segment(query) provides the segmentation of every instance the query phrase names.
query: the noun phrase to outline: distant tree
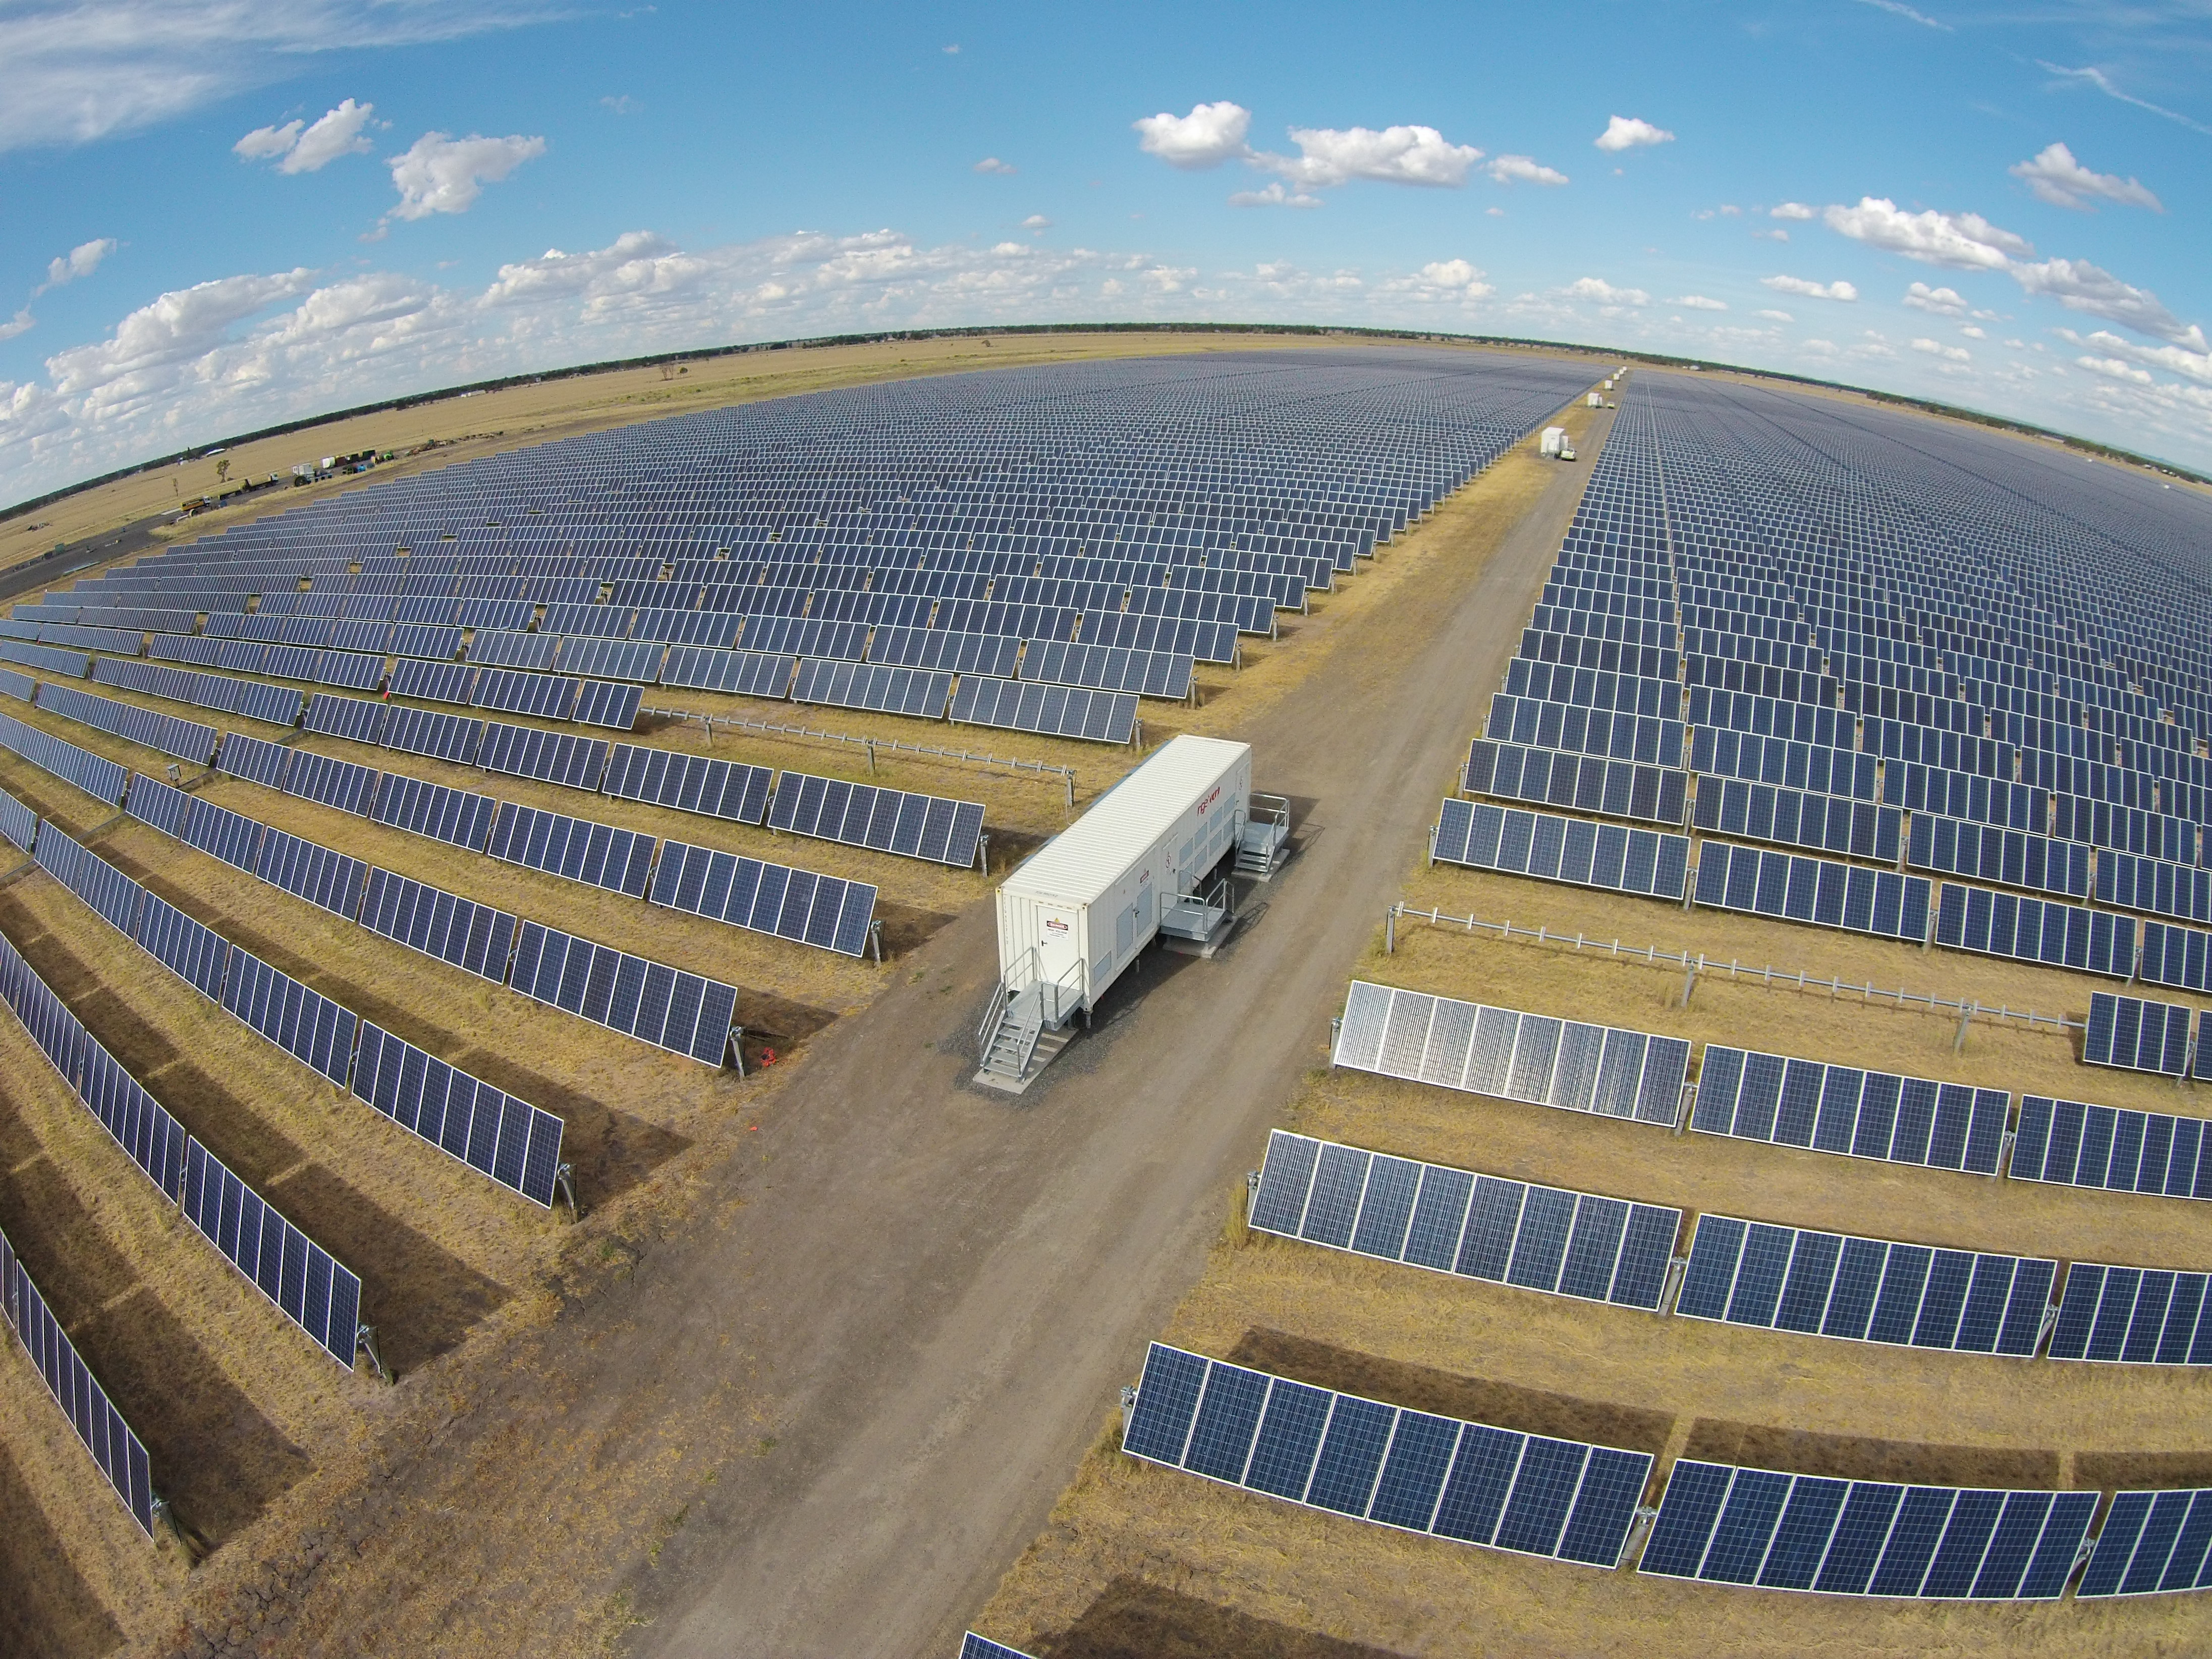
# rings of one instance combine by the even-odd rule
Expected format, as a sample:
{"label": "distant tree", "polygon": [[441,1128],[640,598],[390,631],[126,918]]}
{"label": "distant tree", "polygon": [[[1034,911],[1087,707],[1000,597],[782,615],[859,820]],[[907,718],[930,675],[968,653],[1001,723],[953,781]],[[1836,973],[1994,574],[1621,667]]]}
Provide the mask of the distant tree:
{"label": "distant tree", "polygon": [[230,468],[230,461],[227,459],[222,459],[217,461],[216,469],[218,484],[227,480]]}

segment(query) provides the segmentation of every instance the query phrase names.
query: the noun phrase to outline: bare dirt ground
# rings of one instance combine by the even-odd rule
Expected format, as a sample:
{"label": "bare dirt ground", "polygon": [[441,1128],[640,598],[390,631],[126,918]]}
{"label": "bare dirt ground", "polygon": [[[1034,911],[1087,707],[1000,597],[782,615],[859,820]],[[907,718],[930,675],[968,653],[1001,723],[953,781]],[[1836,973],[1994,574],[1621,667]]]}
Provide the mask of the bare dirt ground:
{"label": "bare dirt ground", "polygon": [[[331,1370],[134,1175],[13,1025],[0,1097],[0,1224],[17,1228],[18,1205],[54,1218],[24,1249],[155,1451],[157,1479],[218,1548],[189,1575],[173,1546],[149,1551],[117,1508],[71,1501],[83,1458],[43,1398],[12,1392],[0,1414],[19,1486],[56,1547],[14,1581],[64,1651],[516,1652],[696,1644],[711,1652],[937,1652],[1041,1520],[1112,1389],[1202,1259],[1215,1185],[1297,1073],[1291,1025],[1310,1030],[1335,994],[1315,963],[1355,953],[1384,896],[1359,843],[1370,793],[1435,768],[1471,718],[1447,616],[1477,611],[1502,653],[1571,507],[1572,475],[1515,455],[1234,670],[1204,672],[1198,706],[1146,705],[1148,738],[1185,729],[1259,734],[1261,782],[1301,797],[1303,859],[1253,909],[1253,936],[1213,964],[1150,961],[1108,1025],[1019,1104],[968,1091],[972,1026],[995,968],[983,878],[319,739],[309,746],[518,800],[880,882],[895,927],[885,966],[830,960],[464,854],[231,780],[204,781],[209,798],[410,874],[736,981],[798,1048],[764,1075],[718,1078],[414,955],[126,821],[32,767],[0,756],[0,784],[217,929],[404,1036],[568,1117],[589,1212],[578,1228],[513,1205],[438,1152],[378,1121],[182,988],[39,872],[0,880],[0,924],[161,1099],[363,1275],[403,1375],[393,1390]],[[885,754],[878,781],[988,802],[999,868],[1067,821],[1060,781]],[[1134,763],[1130,752],[686,694],[694,710],[982,747],[1076,766],[1079,807]],[[644,740],[842,776],[868,775],[861,750],[818,739],[666,725]],[[157,775],[166,758],[10,703],[18,716]],[[1241,1031],[1225,1092],[1195,1031]],[[1308,963],[1289,1002],[1274,980],[1278,939]],[[1310,928],[1334,929],[1328,950],[1300,949]]]}
{"label": "bare dirt ground", "polygon": [[[2162,1369],[1996,1360],[1762,1333],[1536,1296],[1249,1232],[1240,1169],[1199,1209],[1221,1224],[1202,1277],[1158,1334],[1161,1340],[1311,1382],[1455,1416],[1677,1455],[1852,1477],[2044,1487],[2185,1485],[2212,1477],[2212,1438],[2197,1409],[2199,1378]],[[2197,1596],[2018,1607],[1794,1597],[1577,1570],[1330,1517],[1124,1457],[1110,1399],[1074,1481],[972,1627],[1050,1659],[1192,1652],[1243,1656],[1896,1653],[2178,1654],[2203,1648],[2212,1613]],[[1327,1029],[1301,1033],[1306,1071],[1288,1092],[1284,1127],[1466,1169],[1705,1211],[1930,1243],[2085,1260],[2202,1267],[2212,1225],[2199,1205],[2025,1185],[1686,1134],[1327,1068]],[[1682,970],[1401,921],[1392,954],[1376,927],[1342,961],[1351,975],[1504,1006],[1918,1074],[2195,1115],[2212,1115],[2203,1091],[2080,1066],[2074,1037],[1978,1022],[1956,1049],[1957,1018],[1709,975],[1681,1006]],[[1420,862],[1417,848],[1401,890],[1408,904],[1662,950],[2081,1018],[2101,979]],[[1413,821],[1431,823],[1457,755],[1437,764]],[[1495,686],[1507,647],[1468,661],[1473,682]]]}

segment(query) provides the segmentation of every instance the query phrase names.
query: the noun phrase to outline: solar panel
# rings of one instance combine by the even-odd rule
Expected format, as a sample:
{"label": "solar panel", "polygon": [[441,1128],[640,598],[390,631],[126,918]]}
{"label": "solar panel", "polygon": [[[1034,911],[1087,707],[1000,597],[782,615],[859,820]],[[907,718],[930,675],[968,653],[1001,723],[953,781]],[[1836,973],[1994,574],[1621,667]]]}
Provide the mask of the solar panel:
{"label": "solar panel", "polygon": [[756,826],[763,823],[775,772],[770,769],[638,745],[616,744],[605,771],[604,793]]}
{"label": "solar panel", "polygon": [[393,706],[381,740],[385,747],[464,765],[475,764],[484,736],[485,723],[480,720],[426,710]]}
{"label": "solar panel", "polygon": [[63,1414],[106,1481],[143,1533],[152,1537],[153,1516],[149,1464],[145,1448],[77,1352],[27,1273],[3,1232],[0,1234],[0,1307]]}
{"label": "solar panel", "polygon": [[1703,1214],[1698,1217],[1676,1312],[1685,1317],[1845,1340],[2027,1358],[2034,1354],[2057,1272],[2056,1261],[1939,1249]]}
{"label": "solar panel", "polygon": [[157,894],[148,891],[140,902],[133,937],[149,954],[211,1000],[220,1003],[231,948],[226,940]]}
{"label": "solar panel", "polygon": [[362,925],[400,944],[498,984],[503,981],[518,923],[516,916],[379,868],[372,868],[368,875],[365,896],[358,918]]}
{"label": "solar panel", "polygon": [[343,1088],[350,1068],[356,1021],[355,1014],[242,948],[234,945],[222,994],[223,1008],[274,1044]]}
{"label": "solar panel", "polygon": [[93,659],[84,653],[10,640],[0,640],[0,659],[76,678],[84,678]]}
{"label": "solar panel", "polygon": [[547,670],[551,667],[558,641],[557,635],[478,628],[466,653],[470,660],[486,666]]}
{"label": "solar panel", "polygon": [[[395,657],[428,659],[442,663],[450,662],[459,652],[463,632],[459,627],[402,623],[392,629],[389,649]],[[333,644],[343,642],[334,638]]]}
{"label": "solar panel", "polygon": [[526,806],[508,805],[497,818],[487,848],[494,858],[634,896],[646,896],[656,839],[652,836]]}
{"label": "solar panel", "polygon": [[651,683],[659,678],[665,645],[658,641],[569,636],[562,641],[558,665],[566,673],[584,677]]}
{"label": "solar panel", "polygon": [[1650,1454],[1519,1433],[1334,1392],[1153,1343],[1121,1442],[1125,1454],[1302,1504],[1407,1530],[1522,1553],[1610,1568],[1617,1565],[1652,1466]]}
{"label": "solar panel", "polygon": [[532,778],[567,787],[597,793],[607,768],[609,744],[605,740],[488,721],[478,764],[487,770]]}
{"label": "solar panel", "polygon": [[2208,1571],[2207,1549],[2212,1547],[2212,1488],[2117,1492],[2076,1590],[2076,1600],[2176,1592],[2212,1586],[2212,1571]]}
{"label": "solar panel", "polygon": [[471,665],[450,661],[433,661],[404,658],[395,663],[388,683],[391,696],[465,705],[471,703],[472,685],[478,672]]}
{"label": "solar panel", "polygon": [[2212,994],[2212,932],[2145,919],[2140,925],[2141,939],[2136,968],[2136,977],[2144,983]]}
{"label": "solar panel", "polygon": [[305,726],[307,732],[368,744],[380,744],[392,708],[383,702],[337,696],[328,693],[318,693],[310,700]]}
{"label": "solar panel", "polygon": [[871,662],[1010,679],[1015,678],[1022,641],[1018,637],[908,627],[878,627],[869,640],[866,659]]}
{"label": "solar panel", "polygon": [[258,822],[204,799],[195,799],[193,809],[185,820],[181,840],[250,875],[258,873],[258,842],[264,827]]}
{"label": "solar panel", "polygon": [[160,781],[137,775],[126,797],[127,814],[173,838],[180,838],[187,812],[194,799],[181,790]]}
{"label": "solar panel", "polygon": [[650,902],[858,957],[866,948],[878,890],[872,886],[671,841],[663,841],[650,896]]}
{"label": "solar panel", "polygon": [[678,645],[670,648],[659,683],[666,687],[713,690],[748,696],[781,699],[789,689],[797,659],[790,655],[747,650],[726,650],[706,647]]}
{"label": "solar panel", "polygon": [[639,684],[588,680],[584,685],[573,717],[577,722],[624,731],[634,730],[644,693]]}
{"label": "solar panel", "polygon": [[1683,766],[1684,726],[1677,720],[1620,711],[1608,711],[1499,693],[1493,696],[1485,735],[1494,740],[1678,769]]}
{"label": "solar panel", "polygon": [[0,693],[28,703],[33,699],[38,683],[34,678],[11,670],[0,670]]}
{"label": "solar panel", "polygon": [[1019,678],[1178,700],[1187,697],[1191,688],[1194,665],[1191,657],[1173,653],[1040,639],[1030,642],[1020,664]]}
{"label": "solar panel", "polygon": [[317,802],[356,816],[366,816],[376,794],[380,775],[375,769],[319,754],[298,751],[283,785],[285,793]]}
{"label": "solar panel", "polygon": [[952,676],[945,673],[844,660],[817,658],[801,660],[791,695],[795,702],[909,715],[929,720],[943,719],[952,689]]}
{"label": "solar panel", "polygon": [[52,822],[46,822],[39,834],[33,855],[37,863],[79,896],[96,914],[128,937],[133,933],[138,902],[144,891],[137,883],[70,837]]}
{"label": "solar panel", "polygon": [[477,683],[473,701],[477,707],[557,720],[570,719],[582,682],[574,678],[508,669],[485,669]]}
{"label": "solar panel", "polygon": [[1890,1162],[1992,1176],[1997,1172],[2011,1104],[2008,1092],[1709,1044],[1705,1048],[1689,1127],[1698,1132]]}
{"label": "solar panel", "polygon": [[948,714],[951,721],[1125,745],[1133,739],[1139,701],[1134,694],[988,678],[975,674],[960,677]]}
{"label": "solar panel", "polygon": [[681,971],[526,921],[521,927],[511,985],[525,996],[717,1068],[722,1065],[733,1027],[736,988]]}
{"label": "solar panel", "polygon": [[27,805],[4,790],[0,790],[0,836],[25,853],[32,851],[38,824],[37,816]]}
{"label": "solar panel", "polygon": [[1637,895],[1680,900],[1687,876],[1688,837],[1684,836],[1454,799],[1444,800],[1432,843],[1433,860]]}
{"label": "solar panel", "polygon": [[216,756],[216,767],[218,771],[282,791],[296,751],[286,745],[235,732],[226,733]]}
{"label": "solar panel", "polygon": [[961,868],[973,867],[986,810],[981,805],[891,790],[786,770],[776,785],[767,823],[774,830],[898,854]]}
{"label": "solar panel", "polygon": [[2191,1010],[2188,1006],[2099,992],[2092,994],[2081,1059],[2083,1064],[2182,1077],[2188,1070]]}
{"label": "solar panel", "polygon": [[385,774],[369,816],[380,823],[477,852],[484,848],[500,805],[496,799],[394,774]]}
{"label": "solar panel", "polygon": [[2000,891],[1945,883],[1936,921],[1936,943],[1952,948],[2127,979],[2133,975],[2136,924],[2132,918]]}
{"label": "solar panel", "polygon": [[2014,1141],[2008,1170],[2008,1178],[2183,1198],[2212,1198],[2212,1144],[2202,1120],[2024,1095],[2021,1098]]}
{"label": "solar panel", "polygon": [[1528,1183],[1389,1156],[1273,1130],[1248,1220],[1252,1228],[1363,1255],[1531,1290],[1656,1311],[1661,1304],[1682,1212]]}
{"label": "solar panel", "polygon": [[185,1168],[182,1208],[185,1218],[271,1302],[343,1369],[351,1370],[359,1335],[362,1281],[249,1188],[198,1141],[189,1142]]}
{"label": "solar panel", "polygon": [[2076,1261],[2069,1265],[2048,1351],[2050,1358],[2105,1363],[2179,1365],[2212,1364],[2212,1319],[2203,1319],[2202,1337],[2198,1334],[2208,1282],[2208,1274]]}
{"label": "solar panel", "polygon": [[[1913,815],[1905,863],[1911,868],[1961,876],[2062,897],[2087,898],[2090,889],[2090,849],[2083,844],[1971,821],[1937,817],[1923,812]],[[2104,858],[2099,857],[2100,902],[2115,902],[2105,888]]]}
{"label": "solar panel", "polygon": [[[368,655],[337,650],[322,651],[310,677],[317,683],[354,690],[374,690],[385,679],[385,659],[380,655]],[[342,732],[333,732],[331,735],[349,735]]]}
{"label": "solar panel", "polygon": [[257,872],[261,879],[350,921],[359,910],[368,867],[361,860],[344,855],[270,826],[265,830],[259,848]]}
{"label": "solar panel", "polygon": [[563,1127],[562,1120],[440,1060],[365,1020],[351,1085],[353,1094],[387,1118],[491,1179],[549,1209],[554,1194]]}
{"label": "solar panel", "polygon": [[214,754],[217,735],[214,727],[118,702],[48,681],[40,685],[33,706],[193,763],[205,764]]}
{"label": "solar panel", "polygon": [[1525,1013],[1353,981],[1331,1064],[1472,1092],[1673,1127],[1676,1121],[1692,1045],[1686,1040]]}
{"label": "solar panel", "polygon": [[1686,816],[1687,774],[1678,770],[1477,738],[1462,776],[1466,793],[1680,827]]}
{"label": "solar panel", "polygon": [[111,806],[121,805],[131,774],[123,766],[4,714],[0,714],[0,744],[35,766],[76,787]]}
{"label": "solar panel", "polygon": [[2096,1492],[1980,1490],[1843,1480],[1719,1465],[1684,1458],[1674,1463],[1655,1525],[1637,1567],[1639,1574],[1827,1594],[1932,1599],[2055,1600],[2062,1594],[2100,1498]]}
{"label": "solar panel", "polygon": [[1714,779],[1699,781],[1693,823],[1700,831],[1780,843],[1814,853],[1829,853],[1894,866],[1899,855],[1903,814],[1898,809],[1841,797],[1733,780]]}
{"label": "solar panel", "polygon": [[959,1659],[1031,1659],[1030,1656],[1000,1644],[988,1640],[971,1632],[964,1632]]}
{"label": "solar panel", "polygon": [[1699,844],[1695,896],[1696,904],[1919,943],[1927,939],[1931,882],[1925,878],[1709,840]]}

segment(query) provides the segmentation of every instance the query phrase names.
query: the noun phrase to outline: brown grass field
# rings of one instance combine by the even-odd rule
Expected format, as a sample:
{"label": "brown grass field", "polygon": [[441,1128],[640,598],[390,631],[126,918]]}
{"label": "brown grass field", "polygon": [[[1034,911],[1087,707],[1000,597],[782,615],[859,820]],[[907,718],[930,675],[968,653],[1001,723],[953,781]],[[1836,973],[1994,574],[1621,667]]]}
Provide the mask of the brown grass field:
{"label": "brown grass field", "polygon": [[[167,1536],[149,1550],[117,1504],[85,1496],[86,1460],[17,1347],[0,1358],[0,1651],[167,1651],[185,1623],[252,1640],[272,1595],[333,1568],[331,1514],[378,1514],[380,1470],[520,1382],[502,1360],[577,1298],[600,1295],[702,1204],[700,1174],[739,1146],[806,1065],[807,1040],[907,975],[907,954],[991,891],[994,878],[315,737],[301,746],[499,798],[878,884],[887,960],[852,962],[466,853],[245,782],[185,769],[185,784],[219,805],[462,895],[737,984],[751,1078],[711,1073],[409,951],[119,816],[29,763],[0,752],[0,787],[231,939],[433,1053],[563,1117],[585,1216],[544,1215],[346,1097],[191,991],[28,862],[0,861],[0,929],[184,1126],[365,1279],[364,1310],[401,1384],[390,1390],[322,1358],[131,1170],[12,1019],[0,1019],[0,1226],[152,1452],[156,1487],[214,1552],[195,1566]],[[492,427],[500,447],[724,402],[900,374],[1097,355],[1255,348],[1248,337],[936,342],[728,359],[666,382],[655,371],[550,384],[289,439],[232,457],[240,474],[304,455]],[[670,720],[642,722],[637,741],[984,802],[995,875],[1070,821],[1063,780],[992,765],[879,750],[874,774],[858,745]],[[1143,706],[1146,747],[1180,730],[1232,733],[1329,657],[1333,638],[1430,564],[1434,538],[1417,529],[1228,668],[1201,670],[1194,702]],[[1141,758],[1138,750],[698,693],[655,694],[682,712],[982,751],[1074,768],[1077,811]],[[1549,476],[1530,454],[1512,454],[1443,508],[1454,546],[1496,544]],[[166,775],[167,757],[10,700],[6,712],[153,776]],[[156,507],[157,474],[58,504],[88,526],[125,522]],[[191,719],[201,711],[101,686],[100,695]],[[299,505],[306,490],[260,496],[245,517]],[[21,525],[0,526],[0,562],[20,554]],[[217,726],[273,738],[276,729],[216,715]],[[434,452],[436,463],[495,447],[490,441]],[[447,1647],[446,1632],[422,1629],[417,1652]],[[489,1627],[469,1645],[504,1651]]]}

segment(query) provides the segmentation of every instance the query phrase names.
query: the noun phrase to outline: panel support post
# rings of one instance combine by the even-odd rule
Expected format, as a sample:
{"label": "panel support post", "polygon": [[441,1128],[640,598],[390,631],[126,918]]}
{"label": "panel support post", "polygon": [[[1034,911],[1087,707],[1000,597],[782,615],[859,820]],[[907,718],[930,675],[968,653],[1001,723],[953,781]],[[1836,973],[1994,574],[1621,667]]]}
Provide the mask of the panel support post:
{"label": "panel support post", "polygon": [[1954,1036],[1954,1054],[1963,1053],[1970,1025],[1974,1014],[1979,1009],[1977,1002],[1966,1002],[1961,1005],[1960,1022]]}
{"label": "panel support post", "polygon": [[395,1378],[382,1360],[377,1345],[374,1327],[362,1322],[356,1329],[356,1354],[366,1352],[371,1359],[380,1380],[388,1386],[393,1385]]}
{"label": "panel support post", "polygon": [[1386,954],[1395,954],[1395,924],[1396,917],[1396,908],[1393,906],[1386,908]]}
{"label": "panel support post", "polygon": [[883,923],[880,919],[872,919],[869,923],[869,938],[876,964],[881,965],[883,959],[881,942]]}
{"label": "panel support post", "polygon": [[747,1074],[743,1064],[742,1041],[746,1029],[740,1024],[733,1024],[730,1031],[728,1042],[736,1072],[742,1080]]}
{"label": "panel support post", "polygon": [[1342,1019],[1340,1016],[1330,1019],[1329,1040],[1330,1069],[1335,1070],[1334,1054],[1340,1039]]}
{"label": "panel support post", "polygon": [[197,1565],[212,1551],[207,1540],[178,1515],[168,1499],[156,1495],[152,1498],[150,1508],[154,1520],[166,1528],[191,1564]]}
{"label": "panel support post", "polygon": [[557,1166],[555,1174],[556,1183],[571,1212],[572,1225],[580,1221],[580,1210],[574,1187],[574,1166],[572,1163],[563,1162]]}

